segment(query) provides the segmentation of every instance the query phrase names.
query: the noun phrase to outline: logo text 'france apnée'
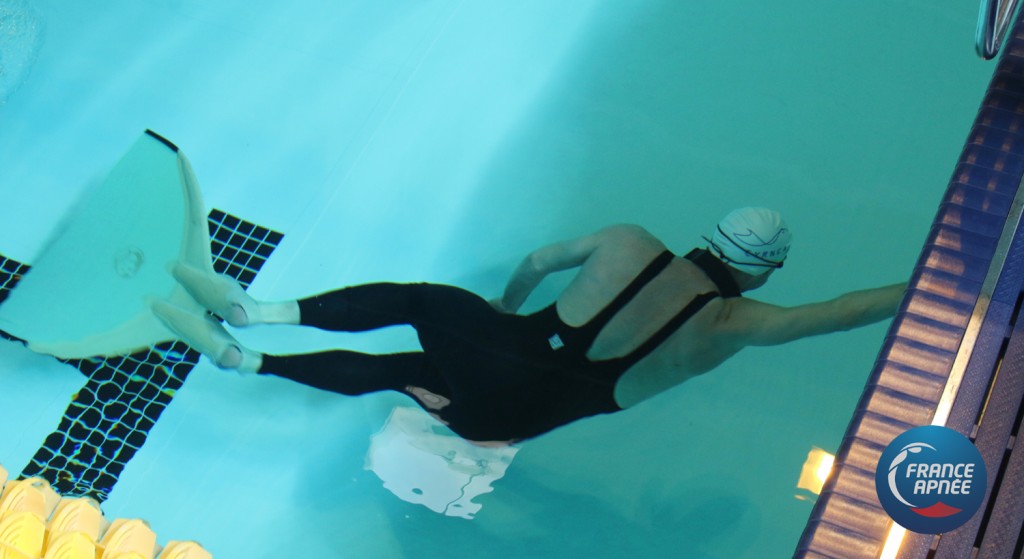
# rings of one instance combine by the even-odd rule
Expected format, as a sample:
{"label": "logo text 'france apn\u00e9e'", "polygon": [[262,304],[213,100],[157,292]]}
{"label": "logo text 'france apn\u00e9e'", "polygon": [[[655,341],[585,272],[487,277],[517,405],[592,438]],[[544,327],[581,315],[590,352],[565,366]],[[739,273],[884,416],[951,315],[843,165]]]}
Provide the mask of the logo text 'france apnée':
{"label": "logo text 'france apn\u00e9e'", "polygon": [[980,508],[986,489],[986,474],[985,465],[976,447],[965,437],[952,429],[936,426],[925,426],[909,430],[894,439],[881,455],[876,473],[876,489],[883,508],[898,524],[911,531],[932,534],[948,532],[966,523]]}

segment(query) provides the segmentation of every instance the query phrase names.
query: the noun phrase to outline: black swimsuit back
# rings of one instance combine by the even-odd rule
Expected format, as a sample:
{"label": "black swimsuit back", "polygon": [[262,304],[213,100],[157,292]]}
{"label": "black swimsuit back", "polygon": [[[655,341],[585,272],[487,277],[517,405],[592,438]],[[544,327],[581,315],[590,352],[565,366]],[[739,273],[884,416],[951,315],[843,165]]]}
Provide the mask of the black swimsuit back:
{"label": "black swimsuit back", "polygon": [[464,359],[476,361],[486,371],[477,371],[474,379],[462,379],[450,386],[476,386],[476,393],[466,398],[456,397],[449,413],[455,415],[470,414],[472,419],[451,422],[452,429],[470,440],[521,440],[533,437],[584,417],[621,411],[614,397],[616,383],[626,371],[657,348],[711,300],[718,296],[731,297],[739,295],[739,290],[722,264],[704,251],[696,250],[685,256],[703,269],[719,289],[698,295],[643,343],[626,355],[612,359],[591,361],[586,354],[601,331],[640,291],[672,262],[675,256],[667,249],[646,266],[626,288],[584,325],[573,327],[560,320],[555,303],[529,316],[505,316],[510,336],[499,360],[493,351],[482,351],[478,362],[472,355],[464,354]]}

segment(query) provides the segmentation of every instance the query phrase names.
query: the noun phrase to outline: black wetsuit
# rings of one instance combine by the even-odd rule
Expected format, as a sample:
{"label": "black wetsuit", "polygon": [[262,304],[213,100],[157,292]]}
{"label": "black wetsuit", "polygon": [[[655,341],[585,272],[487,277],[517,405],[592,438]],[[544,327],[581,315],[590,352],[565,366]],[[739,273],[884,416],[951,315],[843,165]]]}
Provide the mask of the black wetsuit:
{"label": "black wetsuit", "polygon": [[353,395],[385,390],[406,391],[408,387],[420,387],[449,399],[451,404],[439,410],[429,410],[447,422],[453,431],[466,439],[479,441],[528,439],[586,416],[621,411],[614,398],[615,382],[632,366],[654,350],[709,301],[718,296],[739,296],[739,291],[724,265],[705,251],[696,250],[685,256],[703,269],[720,290],[698,295],[643,344],[621,358],[593,361],[585,357],[594,340],[611,319],[675,258],[668,250],[656,257],[619,295],[583,327],[568,326],[558,316],[555,303],[527,317],[500,313],[481,297],[453,286],[430,284],[368,284],[334,291],[299,301],[301,324],[329,330],[355,332],[402,324],[414,326],[424,351],[373,356],[341,350],[299,355],[265,356],[260,373],[273,374],[326,390]]}

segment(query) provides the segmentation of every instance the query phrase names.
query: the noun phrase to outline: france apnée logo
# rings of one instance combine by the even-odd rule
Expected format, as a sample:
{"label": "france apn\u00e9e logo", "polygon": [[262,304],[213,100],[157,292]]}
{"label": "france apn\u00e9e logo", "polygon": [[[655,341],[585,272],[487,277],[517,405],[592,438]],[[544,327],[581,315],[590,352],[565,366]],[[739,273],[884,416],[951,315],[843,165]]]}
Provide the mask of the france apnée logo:
{"label": "france apn\u00e9e logo", "polygon": [[938,426],[924,426],[909,430],[894,439],[881,454],[875,477],[877,493],[882,506],[892,519],[907,530],[926,534],[945,533],[966,523],[980,508],[986,489],[986,468],[979,451],[966,437],[951,429]]}

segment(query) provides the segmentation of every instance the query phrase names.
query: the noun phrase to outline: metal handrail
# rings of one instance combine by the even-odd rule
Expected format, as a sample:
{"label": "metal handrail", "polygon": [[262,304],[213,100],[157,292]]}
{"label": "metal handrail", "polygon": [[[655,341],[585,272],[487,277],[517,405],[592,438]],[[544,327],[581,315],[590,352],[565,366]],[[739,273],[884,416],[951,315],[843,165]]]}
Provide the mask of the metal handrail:
{"label": "metal handrail", "polygon": [[1011,18],[1015,12],[1018,4],[1018,0],[981,0],[976,36],[976,50],[979,56],[987,60],[995,57],[1001,46]]}

